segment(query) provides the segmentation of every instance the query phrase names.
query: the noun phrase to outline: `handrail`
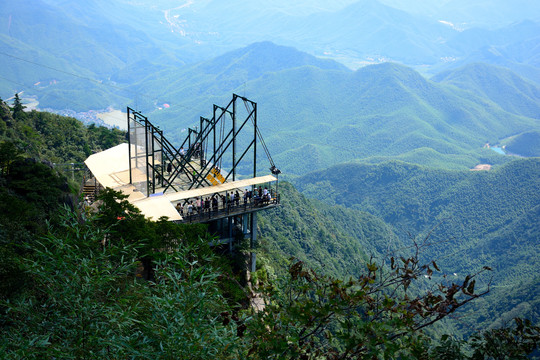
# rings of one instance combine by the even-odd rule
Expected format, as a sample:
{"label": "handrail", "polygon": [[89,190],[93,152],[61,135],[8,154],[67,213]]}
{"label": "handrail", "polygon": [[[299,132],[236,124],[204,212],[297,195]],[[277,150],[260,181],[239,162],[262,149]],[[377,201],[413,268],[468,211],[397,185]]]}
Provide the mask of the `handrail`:
{"label": "handrail", "polygon": [[183,219],[175,222],[182,223],[195,223],[204,222],[233,215],[247,213],[275,207],[280,204],[279,194],[268,201],[264,201],[260,200],[256,201],[246,202],[236,205],[228,204],[221,206],[216,209],[211,207],[209,208],[196,211],[196,207],[194,205],[192,214],[188,214],[186,209],[180,213]]}

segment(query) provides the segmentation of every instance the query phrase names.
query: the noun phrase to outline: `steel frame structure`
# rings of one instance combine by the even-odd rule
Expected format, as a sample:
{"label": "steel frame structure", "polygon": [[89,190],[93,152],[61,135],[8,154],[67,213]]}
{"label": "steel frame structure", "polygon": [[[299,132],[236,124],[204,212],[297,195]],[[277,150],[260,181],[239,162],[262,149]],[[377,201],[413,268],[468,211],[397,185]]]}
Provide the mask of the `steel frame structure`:
{"label": "steel frame structure", "polygon": [[[178,149],[164,137],[162,130],[155,126],[142,114],[128,107],[128,135],[130,167],[129,165],[130,181],[148,197],[156,192],[156,183],[164,188],[163,192],[185,190],[213,185],[212,179],[217,170],[220,175],[224,169],[220,169],[216,166],[224,161],[231,167],[222,177],[224,183],[232,177],[232,181],[236,180],[238,167],[251,149],[253,160],[252,166],[254,178],[257,173],[257,136],[263,141],[257,126],[257,104],[245,97],[234,94],[226,107],[213,106],[213,115],[211,119],[200,117],[199,129],[189,129],[187,136]],[[175,181],[183,173],[192,181],[187,189],[181,189],[174,185]],[[252,135],[245,136],[242,130],[249,128],[252,123]],[[238,106],[239,102],[245,106],[246,112],[239,111]],[[199,167],[194,166],[192,161],[198,161]],[[141,172],[144,180],[138,182]],[[139,170],[137,180],[135,174],[135,169]],[[205,151],[210,145],[212,150]],[[240,114],[246,115],[239,119]],[[243,137],[240,142],[241,132]]]}

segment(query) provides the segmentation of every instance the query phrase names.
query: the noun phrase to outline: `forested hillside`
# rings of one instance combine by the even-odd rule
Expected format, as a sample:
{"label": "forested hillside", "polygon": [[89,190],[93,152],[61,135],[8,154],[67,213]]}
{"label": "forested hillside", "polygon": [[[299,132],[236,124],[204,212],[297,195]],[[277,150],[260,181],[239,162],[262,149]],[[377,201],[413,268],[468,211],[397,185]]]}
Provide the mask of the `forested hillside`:
{"label": "forested hillside", "polygon": [[510,138],[506,139],[502,142],[509,153],[527,157],[540,157],[540,131],[529,131]]}
{"label": "forested hillside", "polygon": [[270,261],[269,266],[273,272],[281,272],[287,267],[284,261],[292,257],[298,258],[313,268],[318,268],[324,273],[338,277],[351,275],[358,276],[371,255],[380,260],[390,252],[400,247],[399,239],[385,223],[376,217],[364,212],[350,210],[341,206],[330,206],[326,203],[308,199],[300,193],[289,183],[280,183],[280,192],[282,200],[280,208],[259,215],[260,245],[260,250],[264,258]]}
{"label": "forested hillside", "polygon": [[0,283],[0,298],[4,299],[18,293],[23,288],[28,285],[28,278],[21,271],[21,262],[20,257],[31,256],[34,252],[33,248],[48,231],[48,226],[56,224],[64,205],[74,209],[78,201],[79,184],[70,179],[82,179],[82,172],[71,173],[73,167],[83,170],[82,164],[71,165],[83,161],[92,153],[115,145],[124,140],[124,134],[119,131],[94,126],[86,127],[77,120],[43,112],[25,112],[17,96],[12,108],[0,99],[0,259],[0,272],[2,281]]}
{"label": "forested hillside", "polygon": [[481,95],[497,104],[506,111],[514,114],[521,115],[532,118],[537,118],[540,113],[540,104],[538,100],[540,97],[540,87],[523,79],[507,69],[481,63],[477,63],[467,65],[461,68],[437,74],[430,79],[440,83],[453,85],[464,90],[468,90],[477,95]]}
{"label": "forested hillside", "polygon": [[92,125],[87,127],[75,119],[38,111],[26,112],[17,94],[15,98],[12,111],[6,103],[0,99],[0,140],[12,142],[23,153],[28,156],[59,164],[83,162],[92,153],[106,149],[126,140],[124,132],[116,129],[109,129]]}
{"label": "forested hillside", "polygon": [[[383,219],[404,242],[410,242],[410,233],[419,240],[429,233],[431,246],[426,249],[424,254],[427,258],[444,260],[444,269],[449,273],[463,274],[484,266],[489,266],[494,269],[492,306],[497,307],[503,297],[515,293],[510,289],[518,283],[535,288],[540,267],[537,255],[540,250],[540,225],[537,221],[540,201],[540,184],[538,176],[540,165],[539,159],[513,161],[492,171],[458,171],[438,170],[395,162],[376,165],[354,164],[344,164],[304,176],[294,181],[299,189],[308,196],[323,201],[367,212]],[[532,307],[521,307],[522,311],[537,320],[540,310],[535,299],[532,303],[522,300]],[[511,308],[520,307],[521,301],[518,296]],[[488,324],[498,318],[482,316]]]}
{"label": "forested hillside", "polygon": [[[539,126],[536,120],[506,112],[495,103],[470,93],[430,82],[412,70],[395,64],[385,64],[365,67],[352,74],[325,73],[315,69],[306,68],[282,72],[254,83],[253,87],[260,95],[259,101],[265,104],[282,104],[277,114],[269,113],[271,128],[264,128],[270,148],[278,153],[274,156],[286,165],[288,173],[300,174],[347,160],[362,159],[369,161],[379,161],[393,157],[400,157],[405,161],[445,168],[471,168],[480,163],[496,164],[507,160],[480,149],[487,142],[496,143],[499,139]],[[276,92],[274,84],[280,84],[281,92]],[[294,101],[288,98],[288,94],[295,94]]]}
{"label": "forested hillside", "polygon": [[[76,198],[76,185],[50,165],[50,161],[76,162],[84,155],[124,141],[120,131],[84,126],[76,120],[39,112],[25,113],[17,100],[11,108],[2,102],[2,117],[0,219],[0,328],[3,334],[0,349],[7,358],[59,358],[118,357],[254,359],[340,356],[345,359],[369,358],[384,354],[391,358],[410,356],[431,359],[447,356],[495,353],[499,351],[526,354],[534,350],[539,329],[526,320],[518,320],[516,326],[479,334],[475,341],[460,343],[467,351],[456,350],[453,338],[442,338],[443,346],[434,341],[441,333],[421,330],[482,295],[467,278],[454,284],[442,282],[436,295],[425,291],[425,276],[438,269],[435,263],[419,267],[421,259],[402,248],[402,241],[391,226],[369,213],[308,199],[297,192],[290,183],[281,183],[282,206],[259,217],[259,266],[251,278],[256,295],[246,283],[243,249],[239,246],[233,254],[208,246],[211,240],[202,225],[175,225],[165,220],[153,222],[146,219],[117,192],[103,191],[96,215],[89,211]],[[524,309],[535,309],[536,296],[521,294],[523,302],[511,314],[522,315]],[[266,306],[257,312],[249,305],[253,296],[264,300]],[[403,265],[385,264],[384,260],[401,253]],[[500,345],[486,352],[486,343],[496,337]],[[509,304],[499,303],[499,311],[508,311]]]}

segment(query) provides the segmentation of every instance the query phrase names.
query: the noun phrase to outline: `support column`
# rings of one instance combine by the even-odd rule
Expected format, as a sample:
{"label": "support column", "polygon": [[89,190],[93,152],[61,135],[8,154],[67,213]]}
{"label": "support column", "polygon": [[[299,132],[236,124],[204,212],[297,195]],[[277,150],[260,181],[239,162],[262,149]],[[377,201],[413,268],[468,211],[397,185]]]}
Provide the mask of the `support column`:
{"label": "support column", "polygon": [[232,180],[235,181],[236,179],[236,126],[236,95],[233,95],[233,100],[232,104],[233,108],[232,119],[232,137],[233,135],[232,142],[232,166],[233,164],[232,172],[233,172],[232,176]]}
{"label": "support column", "polygon": [[229,246],[229,251],[232,252],[233,250],[233,229],[232,218],[230,215],[228,218],[228,228]]}
{"label": "support column", "polygon": [[244,214],[242,218],[242,229],[244,236],[248,233],[249,229],[249,224],[250,218],[249,214]]}
{"label": "support column", "polygon": [[251,213],[250,230],[250,269],[251,273],[256,271],[256,252],[254,252],[254,250],[257,246],[257,224],[256,213]]}
{"label": "support column", "polygon": [[254,141],[253,150],[253,178],[257,177],[257,105],[256,103],[252,103],[254,108],[254,116],[253,121],[254,119],[254,132],[253,143]]}
{"label": "support column", "polygon": [[131,136],[131,119],[132,113],[130,108],[128,106],[127,111],[127,120],[128,118],[127,125],[128,146],[129,167],[129,183],[131,184],[133,183],[132,178],[132,156],[131,152],[132,144],[132,140],[134,140]]}

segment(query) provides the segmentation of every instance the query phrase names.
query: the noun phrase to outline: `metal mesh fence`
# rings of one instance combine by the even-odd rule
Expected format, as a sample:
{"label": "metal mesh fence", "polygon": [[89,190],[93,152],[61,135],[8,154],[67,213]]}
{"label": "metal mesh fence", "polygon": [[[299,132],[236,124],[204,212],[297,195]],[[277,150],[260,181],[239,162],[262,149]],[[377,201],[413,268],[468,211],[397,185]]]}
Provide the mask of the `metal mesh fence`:
{"label": "metal mesh fence", "polygon": [[147,197],[156,192],[157,187],[163,186],[164,178],[164,172],[167,170],[163,146],[163,136],[161,131],[155,127],[143,116],[137,112],[128,109],[128,124],[130,152],[130,182]]}
{"label": "metal mesh fence", "polygon": [[130,159],[130,180],[133,185],[147,197],[149,194],[148,178],[151,178],[148,173],[147,154],[147,128],[144,119],[140,117],[137,113],[132,112],[128,112],[129,120],[128,118],[129,123],[128,127],[129,131]]}

